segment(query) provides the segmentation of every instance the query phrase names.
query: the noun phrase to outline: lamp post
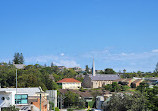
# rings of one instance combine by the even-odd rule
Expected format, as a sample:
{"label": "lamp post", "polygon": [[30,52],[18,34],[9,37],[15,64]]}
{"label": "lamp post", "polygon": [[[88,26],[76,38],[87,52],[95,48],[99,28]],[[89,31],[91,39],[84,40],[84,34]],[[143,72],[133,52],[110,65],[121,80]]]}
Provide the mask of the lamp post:
{"label": "lamp post", "polygon": [[37,95],[40,95],[40,111],[42,111],[42,106],[41,108],[42,104],[42,96],[44,96],[44,97],[49,95],[43,91],[42,90],[40,86],[39,89],[40,87],[40,92],[36,92]]}
{"label": "lamp post", "polygon": [[41,91],[36,93],[40,95],[40,111],[41,111],[42,107],[41,109],[41,106],[42,94],[45,94],[45,92],[43,92],[40,90]]}

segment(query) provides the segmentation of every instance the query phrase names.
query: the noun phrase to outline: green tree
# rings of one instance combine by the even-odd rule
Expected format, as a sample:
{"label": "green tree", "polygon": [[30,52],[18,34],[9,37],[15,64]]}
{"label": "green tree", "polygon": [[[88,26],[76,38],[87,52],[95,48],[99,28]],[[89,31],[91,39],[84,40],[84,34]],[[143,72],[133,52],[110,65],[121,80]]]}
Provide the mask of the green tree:
{"label": "green tree", "polygon": [[149,85],[145,83],[141,83],[143,84],[139,84],[141,85],[137,87],[137,90],[141,92],[143,96],[144,95],[145,96],[148,101],[147,100],[147,105],[148,109],[152,110],[153,111],[158,111],[158,95],[157,97],[158,93],[158,87],[156,86],[152,87],[154,88],[149,88]]}
{"label": "green tree", "polygon": [[66,78],[76,78],[74,77],[78,74],[72,69],[64,69],[63,74],[65,79]]}
{"label": "green tree", "polygon": [[89,73],[89,68],[87,64],[86,67],[85,71],[88,73]]}
{"label": "green tree", "polygon": [[149,87],[149,85],[147,83],[144,82],[140,83],[141,84],[137,87],[137,91],[138,90],[142,93],[146,91]]}
{"label": "green tree", "polygon": [[121,86],[116,82],[111,83],[113,84],[109,84],[105,86],[104,85],[105,90],[108,90],[112,92],[117,92],[121,91]]}
{"label": "green tree", "polygon": [[71,107],[78,108],[76,107],[80,108],[84,108],[85,107],[85,103],[83,99],[80,97],[79,96],[77,93],[74,93],[70,91],[69,91],[64,95],[65,97],[64,102],[64,106],[68,108],[69,107]]}
{"label": "green tree", "polygon": [[158,87],[156,86],[152,87],[154,88],[147,88],[146,91],[146,97],[148,101],[147,105],[149,109],[151,109],[153,111],[158,111]]}
{"label": "green tree", "polygon": [[68,91],[65,95],[64,103],[65,107],[68,107],[77,106],[77,102],[79,101],[79,95],[77,95],[77,94],[70,91]]}
{"label": "green tree", "polygon": [[24,58],[22,53],[15,53],[14,55],[14,59],[13,60],[14,64],[23,64],[24,62]]}
{"label": "green tree", "polygon": [[58,107],[55,107],[55,111],[60,111]]}
{"label": "green tree", "polygon": [[126,85],[122,85],[121,88],[122,91],[127,91],[130,87]]}
{"label": "green tree", "polygon": [[113,69],[109,68],[107,68],[104,70],[104,74],[115,74],[116,73]]}
{"label": "green tree", "polygon": [[147,101],[145,97],[140,93],[137,92],[132,95],[133,94],[123,94],[125,93],[118,94],[114,94],[110,99],[110,100],[107,105],[106,110],[111,111],[146,111],[147,109],[146,103]]}
{"label": "green tree", "polygon": [[126,69],[124,69],[123,71],[124,75],[126,73]]}

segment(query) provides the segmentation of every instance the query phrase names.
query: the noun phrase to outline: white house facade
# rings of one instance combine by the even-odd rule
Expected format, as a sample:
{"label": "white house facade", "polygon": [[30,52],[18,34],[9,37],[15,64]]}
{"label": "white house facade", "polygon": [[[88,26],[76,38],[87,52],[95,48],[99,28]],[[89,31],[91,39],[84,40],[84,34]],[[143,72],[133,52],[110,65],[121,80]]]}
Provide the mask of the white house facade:
{"label": "white house facade", "polygon": [[62,89],[79,89],[81,86],[81,82],[77,80],[76,80],[73,78],[65,78],[57,82],[58,84],[62,86]]}

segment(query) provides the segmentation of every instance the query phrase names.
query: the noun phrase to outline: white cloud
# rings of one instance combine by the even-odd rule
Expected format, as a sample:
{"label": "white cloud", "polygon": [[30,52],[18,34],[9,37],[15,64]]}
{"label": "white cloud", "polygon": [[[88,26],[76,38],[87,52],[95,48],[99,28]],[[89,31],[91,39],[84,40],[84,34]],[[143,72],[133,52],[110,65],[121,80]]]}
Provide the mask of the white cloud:
{"label": "white cloud", "polygon": [[65,66],[71,68],[69,67],[74,67],[79,66],[80,68],[80,65],[75,62],[77,61],[71,60],[60,60],[59,62],[55,62],[56,65],[59,66]]}
{"label": "white cloud", "polygon": [[123,53],[120,54],[123,56],[127,56],[127,54],[123,52]]}
{"label": "white cloud", "polygon": [[30,57],[26,57],[25,59],[25,63],[31,64],[29,63],[33,64],[37,63],[42,64],[50,64],[52,61],[55,65],[59,66],[63,66],[70,67],[80,66],[81,65],[77,64],[77,62],[69,57],[61,56],[48,55],[46,56],[42,56]]}
{"label": "white cloud", "polygon": [[[124,51],[125,52],[116,52],[112,50],[104,51],[92,51],[88,53],[84,54],[87,55],[82,57],[88,58],[87,59],[92,57],[92,53],[93,54],[95,59],[99,66],[103,68],[109,67],[120,70],[125,68],[126,69],[129,71],[139,71],[137,70],[146,71],[153,71],[155,67],[155,65],[158,61],[158,53],[155,52],[158,52],[158,49],[156,49],[151,51],[145,52],[141,52],[137,53],[133,52],[129,53]],[[97,63],[96,66],[97,68]]]}
{"label": "white cloud", "polygon": [[62,53],[59,55],[63,56],[66,54]]}
{"label": "white cloud", "polygon": [[154,53],[158,53],[158,49],[155,49],[151,51]]}
{"label": "white cloud", "polygon": [[93,58],[97,57],[101,57],[109,54],[109,50],[105,49],[106,50],[102,50],[92,51],[88,52],[82,55],[82,57],[88,58],[92,58],[95,57]]}
{"label": "white cloud", "polygon": [[51,61],[57,60],[60,58],[56,56],[48,55],[50,56],[39,56],[31,57],[27,57],[25,58],[25,62],[32,63],[38,62],[41,63],[46,63],[50,61],[53,62]]}

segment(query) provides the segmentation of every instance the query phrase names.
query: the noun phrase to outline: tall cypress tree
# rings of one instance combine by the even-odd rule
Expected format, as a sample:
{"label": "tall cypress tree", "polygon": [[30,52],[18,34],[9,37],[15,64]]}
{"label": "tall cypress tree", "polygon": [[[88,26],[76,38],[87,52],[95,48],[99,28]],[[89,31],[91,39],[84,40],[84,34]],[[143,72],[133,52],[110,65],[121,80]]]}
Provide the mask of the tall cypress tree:
{"label": "tall cypress tree", "polygon": [[19,63],[22,64],[24,63],[24,58],[22,53],[21,52],[19,59]]}
{"label": "tall cypress tree", "polygon": [[14,59],[13,60],[14,64],[23,64],[24,62],[24,58],[22,52],[21,54],[19,53],[15,53],[14,55]]}

